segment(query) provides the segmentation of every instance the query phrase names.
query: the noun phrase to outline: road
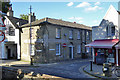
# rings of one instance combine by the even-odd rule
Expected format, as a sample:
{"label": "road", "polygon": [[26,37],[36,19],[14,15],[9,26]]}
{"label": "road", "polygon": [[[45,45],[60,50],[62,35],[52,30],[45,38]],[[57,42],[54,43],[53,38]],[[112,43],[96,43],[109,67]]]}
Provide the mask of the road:
{"label": "road", "polygon": [[45,65],[43,66],[32,68],[33,67],[26,68],[25,66],[24,70],[25,69],[36,72],[36,73],[47,74],[60,77],[72,79],[70,78],[93,78],[93,77],[83,72],[82,67],[89,64],[89,61],[84,60],[86,61],[82,61],[76,60],[78,61],[67,61],[69,62],[65,61],[67,62],[62,62],[58,64]]}

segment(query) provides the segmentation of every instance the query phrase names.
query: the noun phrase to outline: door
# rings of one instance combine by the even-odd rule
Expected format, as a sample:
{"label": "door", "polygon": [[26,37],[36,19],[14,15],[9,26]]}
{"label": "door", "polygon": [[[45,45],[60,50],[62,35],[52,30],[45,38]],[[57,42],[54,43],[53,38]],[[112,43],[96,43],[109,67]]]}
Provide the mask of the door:
{"label": "door", "polygon": [[69,47],[69,58],[72,59],[73,59],[73,47]]}
{"label": "door", "polygon": [[10,59],[11,51],[12,50],[8,49],[8,59]]}

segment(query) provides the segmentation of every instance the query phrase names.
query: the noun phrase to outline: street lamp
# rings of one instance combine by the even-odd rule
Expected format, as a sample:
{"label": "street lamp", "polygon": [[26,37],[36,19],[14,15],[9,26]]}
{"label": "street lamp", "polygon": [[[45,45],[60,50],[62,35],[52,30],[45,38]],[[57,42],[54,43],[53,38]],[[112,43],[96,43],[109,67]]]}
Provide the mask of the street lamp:
{"label": "street lamp", "polygon": [[31,17],[32,11],[31,13],[32,8],[30,4],[30,64],[33,65],[32,52],[32,41],[31,36],[32,38],[31,29]]}
{"label": "street lamp", "polygon": [[[85,55],[83,55],[83,53],[82,53],[82,58],[84,58],[85,57]],[[86,42],[82,42],[81,45],[82,46],[82,44],[86,44]],[[84,52],[82,51],[82,52]],[[85,53],[84,54],[85,54]]]}

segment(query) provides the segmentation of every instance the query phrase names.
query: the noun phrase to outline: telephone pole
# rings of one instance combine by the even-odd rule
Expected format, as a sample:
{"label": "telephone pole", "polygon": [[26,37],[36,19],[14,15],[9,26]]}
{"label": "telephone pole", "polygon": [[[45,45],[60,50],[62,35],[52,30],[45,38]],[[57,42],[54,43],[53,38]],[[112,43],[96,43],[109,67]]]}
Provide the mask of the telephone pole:
{"label": "telephone pole", "polygon": [[31,12],[32,9],[31,4],[29,10],[30,8],[30,64],[33,65],[32,52],[32,41],[31,36],[32,38],[31,29],[31,18],[32,10]]}

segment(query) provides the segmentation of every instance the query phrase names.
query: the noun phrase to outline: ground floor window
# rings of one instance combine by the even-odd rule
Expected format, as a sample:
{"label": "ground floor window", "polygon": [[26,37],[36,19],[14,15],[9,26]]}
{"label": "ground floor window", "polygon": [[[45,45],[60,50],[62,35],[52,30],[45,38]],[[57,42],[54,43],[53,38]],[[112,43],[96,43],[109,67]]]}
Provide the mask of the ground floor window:
{"label": "ground floor window", "polygon": [[60,55],[60,44],[56,44],[56,55]]}
{"label": "ground floor window", "polygon": [[81,53],[81,45],[77,45],[77,53]]}

